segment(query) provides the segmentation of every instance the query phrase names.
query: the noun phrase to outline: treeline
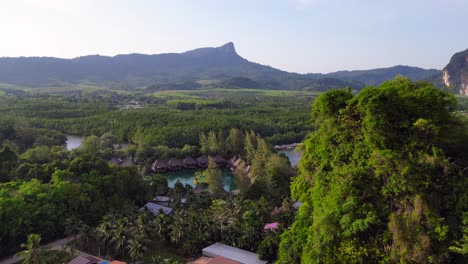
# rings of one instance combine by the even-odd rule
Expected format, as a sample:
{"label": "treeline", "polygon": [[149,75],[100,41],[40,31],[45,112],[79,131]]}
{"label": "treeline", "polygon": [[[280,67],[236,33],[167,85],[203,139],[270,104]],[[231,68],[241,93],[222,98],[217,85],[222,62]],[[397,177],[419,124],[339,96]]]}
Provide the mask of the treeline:
{"label": "treeline", "polygon": [[8,146],[17,153],[22,153],[31,147],[42,146],[50,146],[48,147],[64,145],[67,137],[62,133],[58,131],[44,128],[38,128],[34,126],[28,121],[18,120],[11,118],[0,118],[0,141],[2,146]]}
{"label": "treeline", "polygon": [[307,128],[306,124],[307,118],[300,112],[293,113],[279,109],[271,108],[225,109],[184,111],[156,107],[152,108],[129,111],[117,111],[97,116],[86,118],[54,120],[41,120],[37,125],[74,134],[89,135],[101,135],[107,132],[111,132],[120,140],[125,141],[136,142],[135,137],[141,137],[147,145],[162,145],[181,148],[185,145],[196,145],[200,133],[211,130],[223,130],[226,134],[231,128],[236,127],[242,130],[251,129],[261,134],[265,137],[275,136],[278,141],[282,140],[281,135],[288,134],[289,139],[292,131],[295,135],[303,136]]}
{"label": "treeline", "polygon": [[[194,105],[185,105],[184,101],[173,101],[176,106],[148,106],[144,109],[132,110],[116,110],[107,103],[87,103],[82,101],[72,102],[70,97],[58,98],[16,98],[2,97],[0,108],[2,115],[0,122],[14,122],[7,127],[13,127],[15,122],[22,122],[33,128],[43,128],[60,131],[64,133],[87,136],[93,135],[100,136],[109,132],[116,136],[120,142],[135,142],[135,136],[144,140],[146,144],[153,146],[167,146],[171,148],[181,148],[185,145],[197,145],[200,133],[212,130],[222,130],[226,135],[232,127],[242,130],[253,130],[260,134],[268,141],[273,144],[289,143],[301,141],[309,130],[307,110],[311,99],[305,100],[288,96],[284,99],[273,97],[264,97],[257,99],[251,96],[234,96],[227,99],[200,100]],[[186,109],[182,111],[171,107]]]}
{"label": "treeline", "polygon": [[238,108],[237,105],[236,105],[229,101],[218,99],[207,100],[193,99],[175,99],[171,100],[167,100],[166,105],[172,108],[178,109],[181,110],[199,110],[212,108],[216,109],[229,108]]}

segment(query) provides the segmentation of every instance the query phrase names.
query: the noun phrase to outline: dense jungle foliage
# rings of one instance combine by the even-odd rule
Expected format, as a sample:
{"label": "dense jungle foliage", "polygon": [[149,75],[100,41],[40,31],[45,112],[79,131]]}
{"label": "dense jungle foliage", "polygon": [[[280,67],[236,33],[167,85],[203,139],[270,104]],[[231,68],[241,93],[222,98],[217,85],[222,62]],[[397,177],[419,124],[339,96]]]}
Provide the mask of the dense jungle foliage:
{"label": "dense jungle foliage", "polygon": [[[242,130],[251,129],[259,133],[271,143],[275,144],[299,142],[304,138],[310,128],[307,123],[309,114],[303,109],[309,109],[313,96],[298,97],[286,94],[271,96],[258,96],[246,94],[242,96],[228,95],[212,92],[204,93],[194,98],[187,96],[180,98],[172,95],[162,99],[151,96],[134,96],[115,94],[103,94],[99,91],[89,94],[83,92],[77,96],[35,96],[0,97],[0,110],[2,114],[0,121],[4,135],[13,130],[18,123],[34,128],[44,128],[71,134],[100,136],[110,131],[118,140],[140,144],[142,141],[151,146],[163,146],[181,148],[185,145],[197,145],[199,134],[211,130],[223,130],[226,135],[231,128],[237,128]],[[119,108],[122,104],[136,99],[142,105],[143,109],[123,109]]]}
{"label": "dense jungle foliage", "polygon": [[[284,157],[278,156],[254,128],[267,133],[285,124],[275,124],[273,111],[285,112],[278,120],[287,121],[287,113],[296,113],[297,119],[290,124],[305,132],[306,125],[297,106],[291,107],[275,98],[269,97],[242,100],[231,98],[227,109],[208,108],[184,110],[167,103],[175,98],[166,98],[161,101],[144,98],[144,109],[118,110],[118,104],[99,99],[100,93],[91,95],[34,95],[20,93],[1,98],[0,137],[0,222],[0,257],[20,251],[22,242],[27,246],[22,254],[29,260],[28,252],[35,252],[48,261],[62,254],[69,258],[69,254],[40,250],[39,242],[46,243],[65,236],[77,238],[70,246],[110,259],[143,260],[148,263],[163,263],[162,258],[173,258],[183,263],[186,257],[198,256],[202,248],[218,241],[260,253],[264,259],[274,259],[279,245],[279,234],[291,223],[294,211],[290,197],[289,183],[295,172]],[[151,164],[156,159],[183,158],[189,155],[196,157],[201,154],[222,155],[226,158],[237,156],[244,161],[233,174],[239,190],[234,201],[219,185],[220,179],[219,167],[210,160],[210,167],[203,173],[208,186],[203,194],[196,194],[191,186],[176,185],[171,190],[165,177],[151,172]],[[169,195],[174,213],[170,215],[155,215],[137,210],[156,195]],[[191,142],[181,138],[181,142],[151,141],[151,130],[172,138],[171,133],[186,133],[187,126],[193,129],[194,137]],[[79,148],[69,151],[63,147],[66,137],[63,132],[89,133]],[[107,163],[112,157],[133,158],[137,166],[123,167]],[[277,220],[283,224],[277,231],[263,231],[263,224]],[[132,137],[116,137],[113,133],[130,128],[134,131]],[[125,140],[132,141],[126,150],[116,149],[114,145]],[[134,98],[112,94],[112,100],[127,101]],[[113,127],[107,123],[110,116],[118,120]],[[188,203],[181,204],[180,198],[185,198]],[[311,98],[302,100],[304,106]],[[182,143],[193,143],[192,147]],[[276,208],[277,214],[270,214]],[[147,127],[154,130],[139,129]]]}
{"label": "dense jungle foliage", "polygon": [[313,104],[312,120],[316,128],[305,141],[304,154],[299,166],[299,176],[293,180],[291,187],[293,197],[304,203],[300,209],[291,228],[282,235],[278,263],[467,263],[468,213],[468,130],[461,120],[461,115],[453,112],[456,107],[454,97],[435,88],[427,83],[414,83],[407,79],[399,77],[378,87],[369,87],[354,96],[349,90],[331,90],[319,96]]}
{"label": "dense jungle foliage", "polygon": [[[218,241],[258,253],[261,258],[280,263],[353,263],[366,261],[388,263],[441,263],[466,261],[468,231],[467,194],[468,128],[465,113],[468,99],[447,94],[426,83],[414,83],[402,77],[376,87],[370,87],[357,94],[347,90],[332,90],[320,95],[312,105],[312,118],[310,123],[310,106],[316,95],[312,93],[261,90],[225,89],[178,91],[159,91],[152,95],[88,89],[49,94],[11,89],[0,93],[0,229],[0,257],[19,251],[22,243],[38,249],[40,240],[44,243],[66,236],[78,238],[70,246],[101,256],[148,263],[163,263],[161,259],[172,258],[182,263],[189,257],[199,256],[202,248]],[[238,191],[234,200],[222,190],[219,169],[211,160],[208,170],[198,173],[207,191],[197,195],[191,186],[177,184],[171,189],[164,177],[151,172],[151,163],[157,159],[196,157],[202,154],[240,157],[243,161],[233,173]],[[298,176],[287,160],[274,152],[272,145],[302,141],[307,134]],[[137,210],[156,195],[170,196],[171,215],[154,215]],[[64,149],[66,133],[86,136],[81,146],[71,151]],[[122,167],[107,163],[113,157],[136,160],[136,167]],[[279,221],[280,229],[264,230],[263,225]],[[127,149],[116,149],[115,144],[129,142]],[[292,205],[296,200],[304,202],[297,212]]]}

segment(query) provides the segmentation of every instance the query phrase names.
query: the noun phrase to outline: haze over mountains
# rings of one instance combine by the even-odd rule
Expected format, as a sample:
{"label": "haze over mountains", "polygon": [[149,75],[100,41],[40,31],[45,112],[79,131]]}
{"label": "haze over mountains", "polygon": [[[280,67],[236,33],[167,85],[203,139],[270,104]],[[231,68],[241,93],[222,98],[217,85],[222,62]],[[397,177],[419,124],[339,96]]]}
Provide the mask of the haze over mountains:
{"label": "haze over mountains", "polygon": [[80,84],[91,84],[119,89],[133,89],[139,87],[151,87],[155,89],[192,89],[202,86],[250,88],[324,90],[347,86],[358,90],[368,85],[377,85],[400,74],[408,77],[413,80],[441,80],[442,71],[438,70],[404,66],[368,70],[350,71],[342,71],[325,74],[305,74],[291,73],[249,61],[238,55],[232,42],[215,48],[201,48],[181,53],[172,53],[153,55],[135,54],[119,55],[112,57],[95,55],[66,59],[43,57],[0,58],[0,83],[34,87],[43,86],[58,86]]}

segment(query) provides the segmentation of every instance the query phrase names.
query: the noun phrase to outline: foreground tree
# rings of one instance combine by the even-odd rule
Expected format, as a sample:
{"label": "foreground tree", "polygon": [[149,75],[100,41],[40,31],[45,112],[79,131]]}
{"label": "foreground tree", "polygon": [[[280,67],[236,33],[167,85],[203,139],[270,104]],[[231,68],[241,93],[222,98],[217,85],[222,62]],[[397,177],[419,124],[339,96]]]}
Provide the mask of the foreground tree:
{"label": "foreground tree", "polygon": [[209,191],[213,194],[219,194],[223,192],[224,190],[222,173],[221,171],[216,164],[216,163],[214,159],[215,158],[209,157],[208,167],[206,171],[204,172],[204,176],[208,184]]}
{"label": "foreground tree", "polygon": [[48,263],[48,261],[45,256],[48,250],[40,247],[41,235],[37,234],[30,234],[27,239],[27,243],[25,244],[21,244],[21,246],[24,250],[18,253],[17,255],[23,259],[23,264],[44,264]]}
{"label": "foreground tree", "polygon": [[363,262],[412,263],[439,263],[461,260],[448,249],[462,236],[461,225],[462,216],[468,207],[468,181],[465,169],[468,165],[468,143],[466,130],[451,111],[455,106],[454,98],[426,83],[413,83],[407,79],[399,77],[378,87],[368,87],[354,97],[349,90],[332,90],[320,95],[314,103],[312,116],[316,129],[305,142],[305,152],[299,167],[301,173],[293,182],[291,189],[293,197],[304,203],[301,207],[291,228],[282,235],[278,263],[359,263]]}
{"label": "foreground tree", "polygon": [[128,243],[127,247],[129,255],[132,259],[133,261],[137,261],[142,259],[144,255],[148,250],[147,246],[150,240],[141,235],[138,235],[128,241]]}

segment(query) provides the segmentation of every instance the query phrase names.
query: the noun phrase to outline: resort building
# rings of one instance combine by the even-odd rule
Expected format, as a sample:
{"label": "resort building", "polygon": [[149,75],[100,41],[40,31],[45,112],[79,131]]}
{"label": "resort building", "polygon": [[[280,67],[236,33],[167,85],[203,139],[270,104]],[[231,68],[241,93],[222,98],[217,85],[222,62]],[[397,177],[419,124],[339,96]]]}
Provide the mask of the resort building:
{"label": "resort building", "polygon": [[258,254],[220,243],[216,243],[212,245],[203,249],[202,252],[202,257],[193,262],[193,264],[265,264],[269,262],[267,261],[261,260],[258,255]]}
{"label": "resort building", "polygon": [[205,155],[203,155],[198,158],[197,159],[198,166],[201,168],[206,168],[208,165],[208,157]]}
{"label": "resort building", "polygon": [[180,160],[173,158],[171,158],[167,163],[167,165],[171,171],[175,171],[179,170],[183,168],[183,164]]}
{"label": "resort building", "polygon": [[104,262],[99,259],[91,256],[85,256],[87,257],[82,256],[78,256],[71,261],[67,263],[70,264],[99,264]]}
{"label": "resort building", "polygon": [[148,202],[141,208],[140,207],[140,211],[147,210],[151,211],[154,215],[157,215],[161,213],[167,214],[171,214],[173,210],[172,208],[157,204],[156,203]]}
{"label": "resort building", "polygon": [[152,165],[152,170],[157,173],[163,172],[167,172],[169,169],[169,167],[164,161],[160,160],[156,160]]}
{"label": "resort building", "polygon": [[217,165],[220,166],[224,166],[226,165],[226,161],[222,156],[218,154],[218,155],[215,156],[214,159]]}
{"label": "resort building", "polygon": [[197,165],[198,165],[196,160],[189,156],[185,158],[182,162],[185,168],[189,169],[193,169],[197,167]]}

